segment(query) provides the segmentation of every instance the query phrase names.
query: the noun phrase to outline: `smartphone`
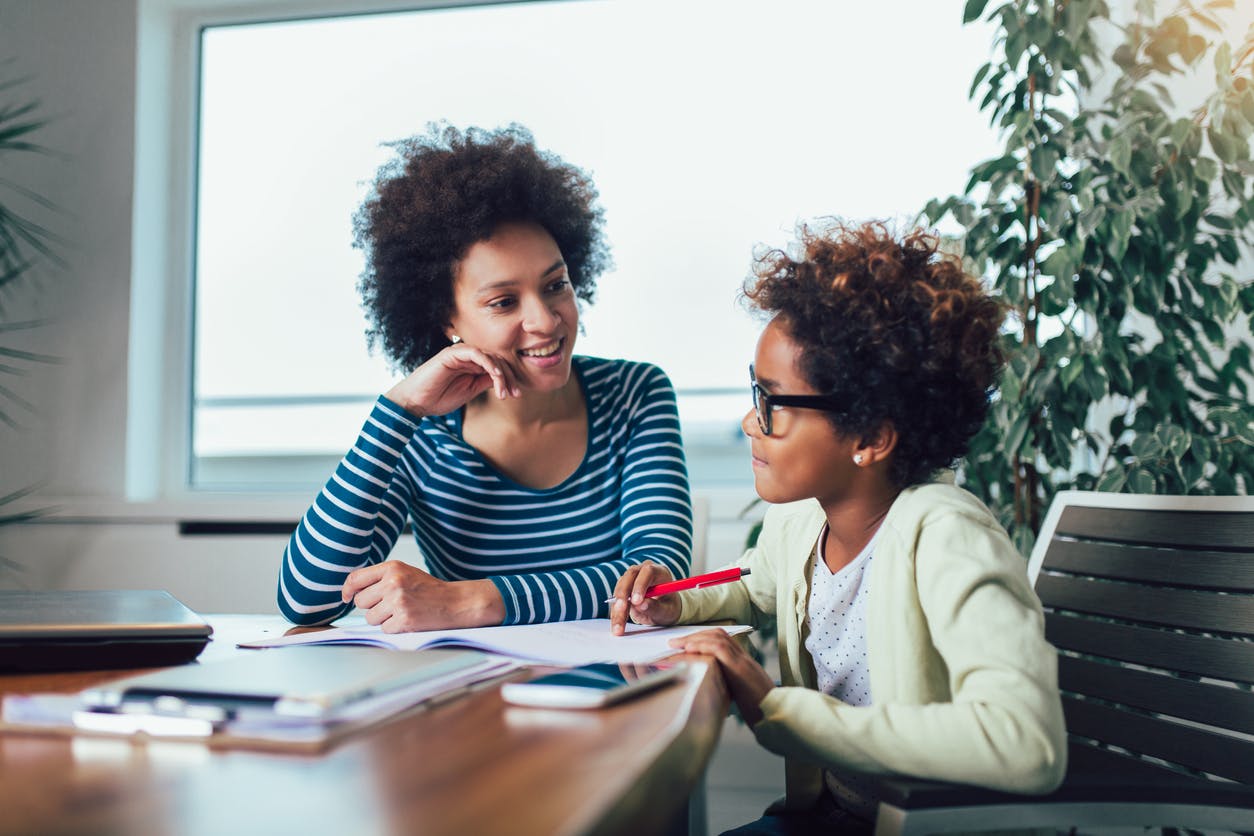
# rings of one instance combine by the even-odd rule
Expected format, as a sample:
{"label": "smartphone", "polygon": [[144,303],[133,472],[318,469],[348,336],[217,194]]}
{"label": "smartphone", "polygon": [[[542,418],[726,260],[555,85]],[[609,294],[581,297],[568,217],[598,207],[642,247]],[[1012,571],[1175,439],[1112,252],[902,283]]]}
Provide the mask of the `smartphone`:
{"label": "smartphone", "polygon": [[539,677],[531,681],[506,683],[502,687],[502,696],[505,701],[516,705],[555,708],[596,708],[609,705],[660,686],[678,677],[684,667],[681,662],[661,665],[594,663]]}

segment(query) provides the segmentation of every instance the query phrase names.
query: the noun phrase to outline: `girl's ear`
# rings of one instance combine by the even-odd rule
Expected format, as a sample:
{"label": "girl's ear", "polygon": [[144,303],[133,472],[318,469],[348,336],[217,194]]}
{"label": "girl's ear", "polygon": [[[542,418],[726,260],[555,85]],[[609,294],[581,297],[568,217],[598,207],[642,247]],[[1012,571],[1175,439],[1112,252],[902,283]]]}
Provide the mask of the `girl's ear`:
{"label": "girl's ear", "polygon": [[864,467],[887,460],[895,450],[898,438],[895,428],[891,423],[885,422],[870,436],[863,439],[853,452],[854,463],[860,467]]}

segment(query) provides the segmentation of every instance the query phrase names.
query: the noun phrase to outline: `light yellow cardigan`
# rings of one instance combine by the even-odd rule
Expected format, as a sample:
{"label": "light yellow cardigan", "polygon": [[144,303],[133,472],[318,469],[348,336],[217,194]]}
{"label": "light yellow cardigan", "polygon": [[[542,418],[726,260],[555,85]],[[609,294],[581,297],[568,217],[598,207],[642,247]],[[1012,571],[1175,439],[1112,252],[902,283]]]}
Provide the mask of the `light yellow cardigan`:
{"label": "light yellow cardigan", "polygon": [[866,642],[873,704],[856,708],[817,691],[813,660],[803,646],[809,632],[807,605],[816,544],[825,516],[814,499],[770,508],[758,541],[736,564],[753,570],[742,582],[683,593],[680,620],[689,624],[724,618],[758,625],[766,615],[776,614],[782,683],[760,703],[764,716],[752,729],[764,748],[786,757],[786,808],[810,808],[822,792],[822,767],[959,782],[1019,793],[1047,793],[1061,782],[1066,766],[1065,730],[1057,684],[1057,652],[1044,640],[1041,606],[1026,577],[1026,564],[988,509],[968,492],[949,484],[932,483],[904,490],[894,502],[883,523],[870,568]]}

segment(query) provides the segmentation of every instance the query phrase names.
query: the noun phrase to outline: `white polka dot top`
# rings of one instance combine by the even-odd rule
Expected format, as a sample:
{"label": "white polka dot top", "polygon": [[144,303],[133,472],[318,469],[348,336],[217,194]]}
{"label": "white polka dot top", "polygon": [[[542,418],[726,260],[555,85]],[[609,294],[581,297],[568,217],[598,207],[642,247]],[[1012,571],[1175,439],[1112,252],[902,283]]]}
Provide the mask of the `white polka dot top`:
{"label": "white polka dot top", "polygon": [[[827,535],[825,525],[815,556],[808,610],[810,633],[805,644],[814,662],[819,690],[850,705],[865,706],[872,702],[866,646],[866,605],[868,594],[868,571],[879,534],[878,530],[855,559],[833,574],[822,559],[821,547]],[[839,806],[864,818],[873,819],[878,803],[874,784],[868,777],[856,773],[825,770],[825,784]]]}
{"label": "white polka dot top", "polygon": [[[808,609],[810,633],[804,644],[814,660],[819,691],[856,706],[871,704],[871,695],[866,653],[865,616],[868,584],[866,578],[879,530],[854,560],[833,574],[822,559],[821,552],[816,553]],[[824,542],[827,532],[826,526],[818,542]]]}

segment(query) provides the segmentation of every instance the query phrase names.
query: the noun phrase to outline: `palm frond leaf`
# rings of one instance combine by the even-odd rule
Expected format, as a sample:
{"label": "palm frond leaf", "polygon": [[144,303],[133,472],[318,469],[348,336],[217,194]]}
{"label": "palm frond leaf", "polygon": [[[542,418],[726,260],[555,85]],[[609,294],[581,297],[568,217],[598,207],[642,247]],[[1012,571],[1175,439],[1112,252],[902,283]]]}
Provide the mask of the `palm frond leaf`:
{"label": "palm frond leaf", "polygon": [[49,324],[49,320],[43,319],[31,320],[7,323],[0,322],[0,333],[9,331],[26,330],[44,326]]}
{"label": "palm frond leaf", "polygon": [[0,355],[14,359],[40,363],[57,364],[61,363],[61,358],[54,355],[41,354],[8,347],[4,346],[0,346]]}
{"label": "palm frond leaf", "polygon": [[[39,486],[27,486],[0,498],[0,527],[27,522],[45,517],[51,512],[52,508],[32,508],[10,511],[5,508],[35,493]],[[0,571],[7,570],[18,572],[25,571],[23,565],[0,554]]]}

